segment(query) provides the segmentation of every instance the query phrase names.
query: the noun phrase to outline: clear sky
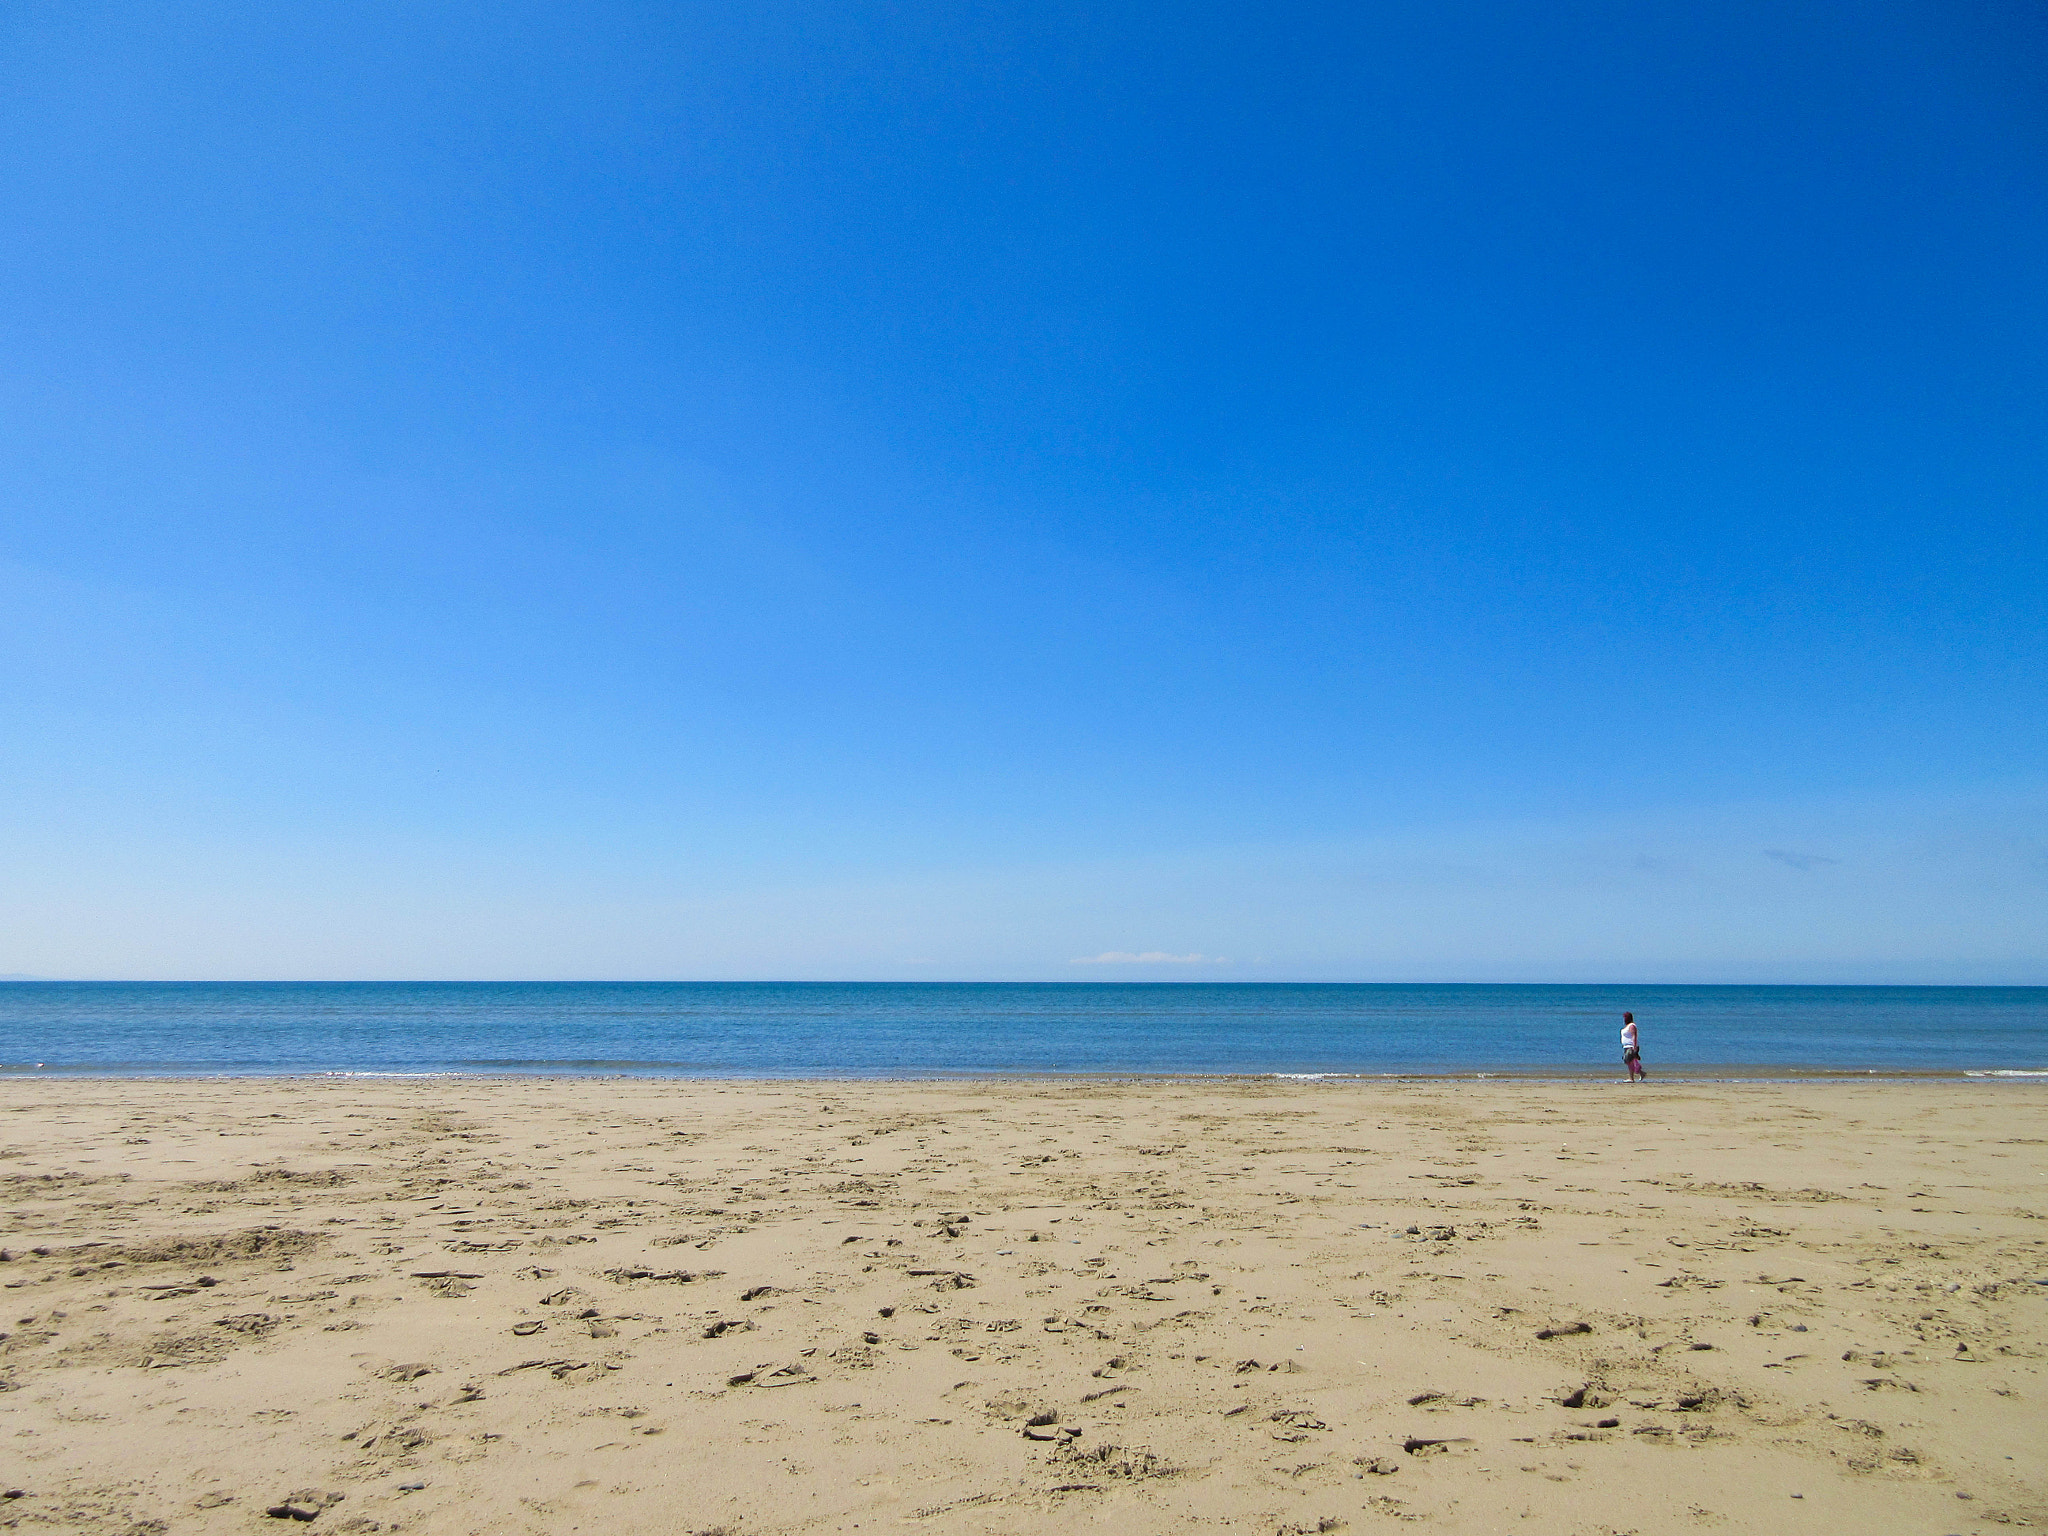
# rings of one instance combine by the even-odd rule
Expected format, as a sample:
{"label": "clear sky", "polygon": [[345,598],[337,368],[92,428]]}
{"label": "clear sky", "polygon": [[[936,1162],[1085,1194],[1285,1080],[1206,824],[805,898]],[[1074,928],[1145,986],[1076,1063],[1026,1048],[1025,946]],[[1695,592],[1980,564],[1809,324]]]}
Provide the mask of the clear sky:
{"label": "clear sky", "polygon": [[0,972],[103,977],[674,977],[2048,981],[2048,582],[2048,13],[2030,0],[1732,4],[502,3],[17,3],[0,29]]}

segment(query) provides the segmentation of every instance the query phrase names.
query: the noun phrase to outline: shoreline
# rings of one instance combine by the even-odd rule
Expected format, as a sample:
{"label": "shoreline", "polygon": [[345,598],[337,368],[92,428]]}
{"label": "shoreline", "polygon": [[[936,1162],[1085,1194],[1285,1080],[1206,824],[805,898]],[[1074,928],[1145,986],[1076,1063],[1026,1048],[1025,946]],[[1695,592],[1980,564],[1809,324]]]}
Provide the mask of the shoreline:
{"label": "shoreline", "polygon": [[[144,1082],[389,1080],[682,1082],[778,1084],[833,1083],[1224,1083],[1247,1082],[1358,1083],[1433,1082],[1607,1083],[1631,1087],[1623,1073],[1613,1068],[1486,1067],[1367,1071],[1230,1071],[1226,1072],[1024,1068],[1015,1070],[925,1069],[799,1073],[708,1072],[654,1067],[548,1065],[531,1068],[450,1066],[401,1069],[295,1067],[273,1068],[139,1068],[0,1066],[0,1082],[46,1079],[71,1081]],[[1676,1063],[1655,1067],[1642,1087],[1657,1083],[1968,1081],[2048,1083],[2048,1068],[1784,1067],[1773,1064]]]}

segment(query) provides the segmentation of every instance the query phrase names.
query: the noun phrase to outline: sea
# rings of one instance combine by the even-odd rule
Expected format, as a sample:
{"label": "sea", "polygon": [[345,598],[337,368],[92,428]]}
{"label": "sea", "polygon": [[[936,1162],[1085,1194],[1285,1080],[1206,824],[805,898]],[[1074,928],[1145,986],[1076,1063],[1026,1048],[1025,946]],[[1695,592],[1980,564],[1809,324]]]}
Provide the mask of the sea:
{"label": "sea", "polygon": [[899,1078],[1018,1074],[1260,1074],[1282,1076],[1618,1076],[1621,1012],[1635,1012],[1651,1076],[1947,1075],[2048,1081],[2048,987],[1399,984],[640,982],[12,982],[0,983],[0,1072],[43,1075],[528,1074],[764,1078]]}

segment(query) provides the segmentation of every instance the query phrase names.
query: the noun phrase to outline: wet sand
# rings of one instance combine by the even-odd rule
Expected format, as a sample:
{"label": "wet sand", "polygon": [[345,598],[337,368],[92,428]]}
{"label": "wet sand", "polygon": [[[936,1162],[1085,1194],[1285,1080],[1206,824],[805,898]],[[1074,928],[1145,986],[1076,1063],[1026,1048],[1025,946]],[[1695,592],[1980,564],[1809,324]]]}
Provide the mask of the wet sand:
{"label": "wet sand", "polygon": [[19,1081],[0,1083],[6,1298],[0,1328],[0,1525],[24,1531],[248,1533],[310,1521],[315,1532],[1074,1532],[1541,1531],[1977,1532],[2048,1523],[2048,1089],[2018,1082],[1667,1084],[1195,1081],[746,1084],[601,1080]]}

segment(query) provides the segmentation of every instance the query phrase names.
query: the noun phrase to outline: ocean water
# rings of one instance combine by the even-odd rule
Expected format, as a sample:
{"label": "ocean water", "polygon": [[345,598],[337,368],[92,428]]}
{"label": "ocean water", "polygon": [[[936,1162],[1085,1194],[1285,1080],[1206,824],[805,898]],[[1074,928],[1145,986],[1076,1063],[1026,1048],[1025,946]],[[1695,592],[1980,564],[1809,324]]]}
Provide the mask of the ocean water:
{"label": "ocean water", "polygon": [[922,1076],[992,1073],[1618,1073],[1620,1012],[1636,1012],[1651,1073],[1850,1071],[2048,1075],[2048,988],[1285,984],[605,983],[10,983],[0,984],[0,1071],[53,1074],[520,1073],[743,1077]]}

